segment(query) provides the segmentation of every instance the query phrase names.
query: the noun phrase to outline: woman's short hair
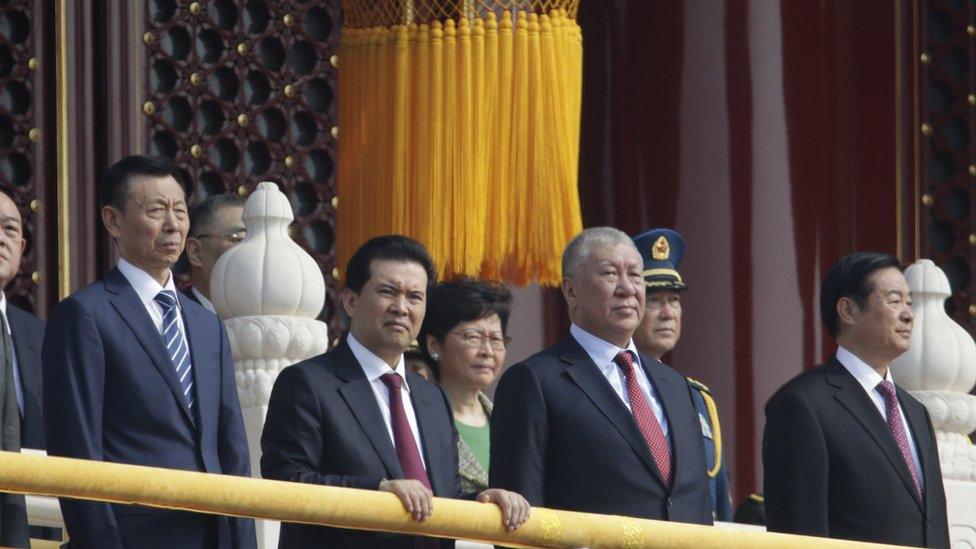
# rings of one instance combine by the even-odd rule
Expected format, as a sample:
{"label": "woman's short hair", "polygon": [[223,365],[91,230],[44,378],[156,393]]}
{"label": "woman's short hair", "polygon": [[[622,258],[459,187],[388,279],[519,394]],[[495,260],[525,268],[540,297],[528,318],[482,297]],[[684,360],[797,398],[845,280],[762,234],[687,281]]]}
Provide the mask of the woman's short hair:
{"label": "woman's short hair", "polygon": [[[443,341],[447,334],[462,322],[474,321],[497,314],[501,322],[502,332],[507,334],[507,324],[510,313],[512,298],[510,291],[503,285],[494,281],[481,281],[465,278],[454,281],[436,284],[429,290],[426,314],[418,339],[419,346],[426,355],[430,355],[427,345],[427,335],[431,335],[438,341]],[[435,375],[439,378],[439,370],[434,366]]]}

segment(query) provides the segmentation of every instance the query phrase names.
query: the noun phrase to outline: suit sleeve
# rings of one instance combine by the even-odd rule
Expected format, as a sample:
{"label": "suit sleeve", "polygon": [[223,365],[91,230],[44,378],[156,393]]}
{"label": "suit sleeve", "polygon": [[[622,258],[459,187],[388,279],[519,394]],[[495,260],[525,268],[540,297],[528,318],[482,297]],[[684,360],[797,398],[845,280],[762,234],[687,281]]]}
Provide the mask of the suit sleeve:
{"label": "suit sleeve", "polygon": [[324,444],[326,426],[318,396],[306,372],[297,366],[286,367],[279,375],[272,391],[261,441],[262,452],[261,463],[262,476],[267,479],[365,489],[377,489],[383,478],[319,473],[320,465],[327,450]]}
{"label": "suit sleeve", "polygon": [[[219,331],[221,354],[220,374],[221,378],[221,393],[219,406],[218,449],[222,473],[248,477],[251,476],[249,448],[238,395],[233,362],[228,337],[222,321],[216,319]],[[228,516],[233,540],[233,547],[245,549],[256,548],[256,536],[254,520]]]}
{"label": "suit sleeve", "polygon": [[533,506],[545,506],[545,484],[548,431],[548,411],[540,383],[530,366],[524,362],[511,367],[502,377],[496,390],[494,409],[491,417],[489,486],[519,492]]}
{"label": "suit sleeve", "polygon": [[818,419],[807,401],[795,392],[783,391],[774,396],[766,406],[766,423],[763,442],[764,486],[768,531],[821,536],[829,536],[828,507],[829,460],[825,438]]}
{"label": "suit sleeve", "polygon": [[[101,461],[103,457],[102,423],[105,371],[105,357],[98,328],[91,315],[79,301],[69,298],[58,305],[52,313],[42,346],[43,402],[48,451],[50,455]],[[73,544],[80,547],[121,548],[122,542],[114,514],[109,504],[60,498],[60,504],[66,527]]]}

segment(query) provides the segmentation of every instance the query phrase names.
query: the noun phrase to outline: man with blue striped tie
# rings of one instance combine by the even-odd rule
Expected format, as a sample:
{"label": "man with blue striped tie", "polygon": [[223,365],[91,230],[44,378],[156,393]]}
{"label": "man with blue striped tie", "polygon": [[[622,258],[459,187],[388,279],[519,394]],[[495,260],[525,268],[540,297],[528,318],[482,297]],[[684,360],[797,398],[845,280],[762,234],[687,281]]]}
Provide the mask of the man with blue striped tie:
{"label": "man with blue striped tie", "polygon": [[[100,187],[101,217],[117,248],[120,260],[104,279],[80,290],[57,305],[51,315],[43,346],[44,405],[49,454],[61,456],[225,474],[250,476],[249,456],[226,331],[220,319],[176,290],[170,269],[182,252],[189,226],[185,196],[172,163],[149,156],[129,156],[107,169]],[[69,547],[125,548],[248,548],[256,546],[253,521],[163,509],[62,499],[61,506],[70,540]]]}

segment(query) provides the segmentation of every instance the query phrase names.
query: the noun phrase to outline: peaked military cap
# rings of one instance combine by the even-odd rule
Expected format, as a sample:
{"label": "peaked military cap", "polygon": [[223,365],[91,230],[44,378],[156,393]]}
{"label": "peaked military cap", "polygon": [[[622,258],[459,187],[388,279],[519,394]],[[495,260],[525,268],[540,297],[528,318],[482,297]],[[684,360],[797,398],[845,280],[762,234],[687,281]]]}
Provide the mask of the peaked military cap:
{"label": "peaked military cap", "polygon": [[675,231],[664,228],[657,228],[645,232],[633,237],[634,242],[643,259],[644,265],[643,275],[648,290],[668,290],[681,291],[688,288],[677,269],[682,261],[684,253],[684,242],[680,234]]}

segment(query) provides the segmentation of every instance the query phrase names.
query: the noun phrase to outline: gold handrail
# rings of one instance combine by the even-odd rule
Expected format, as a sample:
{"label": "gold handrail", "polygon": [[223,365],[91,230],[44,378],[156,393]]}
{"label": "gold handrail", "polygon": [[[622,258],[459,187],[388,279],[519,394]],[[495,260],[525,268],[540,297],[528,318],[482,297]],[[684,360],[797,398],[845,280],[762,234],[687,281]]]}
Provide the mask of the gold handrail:
{"label": "gold handrail", "polygon": [[722,530],[713,527],[537,508],[533,508],[531,518],[515,532],[509,533],[502,526],[500,510],[494,505],[435,497],[434,514],[423,523],[412,520],[395,496],[383,492],[285,482],[84,460],[0,452],[0,491],[146,505],[154,507],[369,530],[377,530],[470,540],[520,547],[637,547],[710,549],[745,547],[779,549],[808,548],[855,548],[886,547],[881,545],[771,533]]}

